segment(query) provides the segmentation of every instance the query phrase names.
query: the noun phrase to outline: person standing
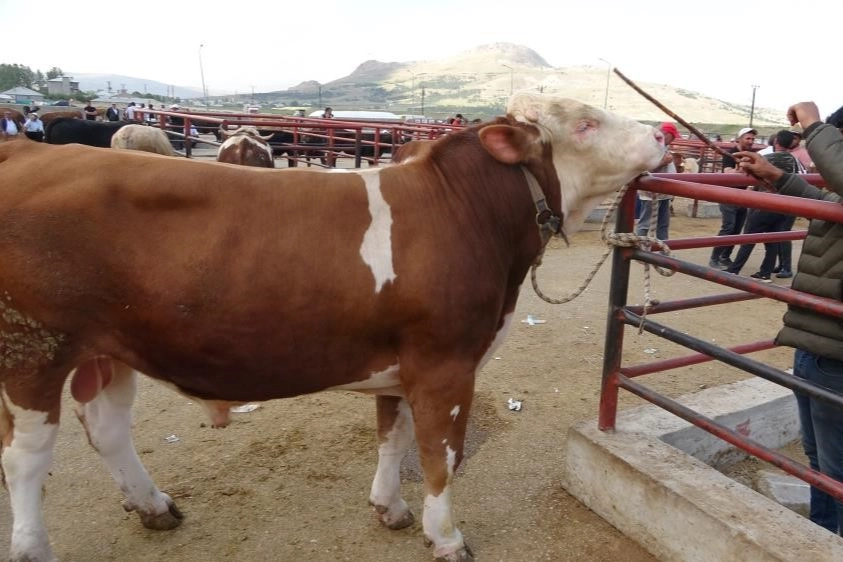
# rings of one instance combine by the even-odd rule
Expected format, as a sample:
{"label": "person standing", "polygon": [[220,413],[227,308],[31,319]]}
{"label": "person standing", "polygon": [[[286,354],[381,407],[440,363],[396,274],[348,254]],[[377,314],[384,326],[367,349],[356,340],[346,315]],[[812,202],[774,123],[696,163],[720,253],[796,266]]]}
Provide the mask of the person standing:
{"label": "person standing", "polygon": [[[827,189],[821,189],[808,184],[800,174],[788,174],[753,152],[735,153],[740,169],[770,182],[779,194],[829,201],[843,206],[843,106],[822,123],[817,106],[812,102],[801,102],[790,107],[787,114],[791,124],[801,123],[808,153],[826,183]],[[784,325],[776,337],[775,344],[795,348],[793,375],[839,393],[843,393],[843,325],[838,318],[825,315],[808,308],[790,305],[782,320]],[[809,224],[792,287],[806,293],[839,302],[843,299],[843,270],[840,266],[843,249],[843,224],[813,218]],[[843,408],[797,392],[796,397],[802,431],[802,444],[811,467],[839,481],[843,481]],[[815,487],[810,488],[810,520],[839,535],[843,524],[843,503]]]}
{"label": "person standing", "polygon": [[[790,231],[794,223],[796,216],[761,209],[749,209],[743,234],[750,234]],[[790,148],[793,144],[794,136],[792,132],[787,130],[780,130],[773,139],[774,152],[762,156],[776,167],[788,173],[799,173],[802,165],[790,152]],[[754,273],[750,277],[766,283],[770,283],[775,264],[779,256],[782,243],[774,242],[765,242],[765,255],[758,272]],[[748,243],[740,246],[733,264],[726,271],[733,274],[738,274],[746,263],[755,247],[755,243]],[[786,271],[790,272],[790,256],[788,252]],[[780,270],[778,277],[792,277],[792,273],[788,275],[782,275]]]}
{"label": "person standing", "polygon": [[[637,236],[647,236],[654,214],[656,219],[656,238],[660,240],[669,240],[670,207],[673,196],[668,194],[658,194],[651,192],[638,190],[637,196],[640,201],[639,220],[635,231]],[[660,129],[664,136],[664,144],[667,149],[659,167],[651,171],[657,173],[677,173],[673,155],[668,148],[673,140],[680,137],[677,127],[672,123],[666,122],[661,125]]]}
{"label": "person standing", "polygon": [[32,112],[27,115],[27,120],[24,126],[24,134],[30,139],[38,142],[42,142],[44,137],[44,126],[37,113]]}
{"label": "person standing", "polygon": [[97,117],[97,112],[96,108],[92,105],[91,100],[88,100],[86,106],[82,109],[86,120],[90,120],[94,121]]}
{"label": "person standing", "polygon": [[136,106],[135,102],[129,102],[125,110],[124,115],[125,120],[133,122],[137,119],[135,119]]}
{"label": "person standing", "polygon": [[106,119],[110,122],[115,122],[120,120],[120,111],[117,107],[115,103],[112,103],[110,107],[106,111],[106,115],[105,113]]}
{"label": "person standing", "polygon": [[[735,235],[741,233],[747,216],[747,208],[720,202],[719,207],[721,214],[721,227],[717,236]],[[747,127],[739,131],[736,141],[736,146],[728,150],[730,156],[723,156],[722,164],[724,173],[733,173],[737,172],[735,159],[730,155],[740,151],[744,152],[752,149],[757,133],[755,129]],[[712,251],[709,262],[709,266],[716,269],[727,270],[732,264],[731,255],[734,245],[715,246]],[[735,189],[746,189],[742,187]]]}
{"label": "person standing", "polygon": [[4,140],[9,140],[13,138],[16,138],[20,131],[20,125],[14,118],[11,111],[4,111],[4,115],[2,119],[0,119],[0,131],[2,134]]}

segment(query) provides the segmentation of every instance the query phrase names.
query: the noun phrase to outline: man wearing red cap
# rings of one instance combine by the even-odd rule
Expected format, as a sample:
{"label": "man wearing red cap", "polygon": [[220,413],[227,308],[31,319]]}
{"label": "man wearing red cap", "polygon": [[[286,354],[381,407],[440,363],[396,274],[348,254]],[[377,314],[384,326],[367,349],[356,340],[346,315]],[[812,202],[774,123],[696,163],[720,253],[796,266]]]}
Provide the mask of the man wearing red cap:
{"label": "man wearing red cap", "polygon": [[[638,224],[636,230],[636,236],[647,236],[653,216],[656,215],[656,238],[660,240],[669,240],[670,203],[674,196],[666,194],[659,194],[638,190],[638,197],[641,205]],[[669,147],[673,140],[681,137],[675,124],[666,122],[661,125],[660,129],[664,136],[665,147]],[[668,149],[665,154],[659,167],[651,171],[657,173],[677,173],[672,154]],[[654,199],[658,204],[654,206]]]}

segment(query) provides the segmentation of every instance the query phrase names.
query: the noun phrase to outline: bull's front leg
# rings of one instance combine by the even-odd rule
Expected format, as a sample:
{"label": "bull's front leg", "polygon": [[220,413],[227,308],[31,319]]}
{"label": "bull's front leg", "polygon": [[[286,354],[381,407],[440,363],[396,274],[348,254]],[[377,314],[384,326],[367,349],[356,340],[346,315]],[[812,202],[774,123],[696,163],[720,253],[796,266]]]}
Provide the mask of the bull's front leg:
{"label": "bull's front leg", "polygon": [[408,403],[405,399],[393,396],[378,396],[376,400],[377,416],[377,433],[379,445],[378,454],[378,465],[372,485],[369,502],[375,509],[381,522],[390,529],[400,529],[412,525],[414,518],[406,502],[400,495],[400,465],[413,440],[413,420]]}
{"label": "bull's front leg", "polygon": [[79,381],[79,377],[92,377],[101,379],[94,385],[102,388],[92,400],[76,404],[76,414],[86,430],[90,444],[99,453],[124,495],[123,508],[127,511],[136,511],[145,527],[157,530],[173,529],[181,523],[182,515],[171,498],[157,488],[136,453],[131,434],[131,410],[136,394],[137,375],[130,367],[118,362],[113,362],[113,373],[102,373],[102,365],[111,366],[100,361],[98,366],[90,363],[80,366],[74,376],[74,384],[85,384]]}
{"label": "bull's front leg", "polygon": [[[27,396],[19,396],[0,383],[0,434],[2,470],[10,498],[13,522],[10,551],[10,561],[15,562],[46,562],[55,560],[50,544],[41,508],[42,488],[52,462],[53,450],[59,426],[61,384],[50,392],[43,392],[43,388],[32,388],[28,398],[38,395],[42,398],[49,395],[56,396],[46,411],[41,411],[33,404],[28,404]],[[38,378],[40,374],[26,376]]]}
{"label": "bull's front leg", "polygon": [[423,529],[427,541],[433,545],[435,559],[442,562],[460,562],[473,561],[473,557],[454,521],[452,498],[452,485],[455,472],[463,457],[464,443],[468,416],[472,401],[475,376],[473,366],[470,371],[437,369],[437,371],[425,374],[407,394],[412,410],[415,423],[415,434],[424,477],[425,498],[424,502]]}

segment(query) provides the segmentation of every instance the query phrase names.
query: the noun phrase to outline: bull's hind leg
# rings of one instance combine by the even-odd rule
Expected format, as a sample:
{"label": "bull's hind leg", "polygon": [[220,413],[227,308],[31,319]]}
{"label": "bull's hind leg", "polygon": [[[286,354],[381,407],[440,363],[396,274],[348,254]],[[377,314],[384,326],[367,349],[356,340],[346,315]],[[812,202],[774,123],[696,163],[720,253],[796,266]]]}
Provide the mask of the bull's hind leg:
{"label": "bull's hind leg", "polygon": [[[112,362],[107,358],[99,358],[81,365],[74,374],[72,386],[74,396],[77,400],[76,413],[87,433],[90,444],[101,456],[124,495],[123,507],[127,511],[136,511],[145,527],[158,530],[172,529],[180,524],[182,516],[171,498],[156,487],[136,453],[131,434],[131,409],[136,393],[137,375],[130,367],[118,362]],[[76,391],[85,387],[94,388],[95,392]]]}
{"label": "bull's hind leg", "polygon": [[438,561],[447,562],[472,561],[473,557],[455,523],[452,502],[452,486],[454,474],[462,459],[467,422],[473,396],[474,370],[451,365],[450,369],[443,365],[418,377],[407,392],[415,424],[415,434],[424,476],[425,499],[424,503],[423,528],[426,539],[434,545],[434,555]]}
{"label": "bull's hind leg", "polygon": [[409,526],[414,522],[414,518],[407,504],[400,495],[400,465],[413,440],[413,420],[408,403],[405,399],[393,396],[377,396],[377,430],[379,446],[378,453],[378,464],[372,487],[369,501],[375,508],[382,523],[390,529],[399,529]]}
{"label": "bull's hind leg", "polygon": [[63,378],[59,377],[50,379],[43,373],[30,373],[23,375],[8,376],[6,380],[54,380],[52,385],[13,386],[9,383],[0,384],[0,438],[2,445],[2,468],[4,479],[10,498],[13,521],[10,551],[10,561],[50,561],[54,560],[41,510],[42,488],[52,462],[53,450],[59,426],[60,402]]}

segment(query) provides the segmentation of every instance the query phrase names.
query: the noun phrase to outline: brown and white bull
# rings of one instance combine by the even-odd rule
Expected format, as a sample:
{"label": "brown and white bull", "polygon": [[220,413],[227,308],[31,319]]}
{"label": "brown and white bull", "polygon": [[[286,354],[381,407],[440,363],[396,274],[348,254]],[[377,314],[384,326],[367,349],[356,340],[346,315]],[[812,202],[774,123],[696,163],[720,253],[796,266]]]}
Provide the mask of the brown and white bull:
{"label": "brown and white bull", "polygon": [[254,126],[243,126],[231,132],[221,128],[220,132],[226,139],[219,148],[217,158],[218,162],[257,167],[274,168],[274,161],[272,149],[268,141],[274,134],[262,135]]}
{"label": "brown and white bull", "polygon": [[400,165],[336,174],[300,169],[271,172],[177,159],[154,159],[127,151],[22,143],[0,144],[0,402],[2,462],[14,517],[11,541],[11,560],[46,561],[53,556],[41,511],[41,495],[57,433],[62,389],[67,377],[86,433],[124,493],[124,509],[137,511],[147,528],[174,528],[181,517],[171,498],[156,487],[138,458],[130,437],[135,368],[205,403],[225,421],[225,403],[269,400],[325,390],[355,390],[376,395],[379,459],[369,498],[385,527],[407,527],[414,519],[400,493],[399,463],[415,436],[424,476],[423,529],[438,560],[472,560],[452,513],[453,477],[460,462],[476,376],[508,331],[523,278],[543,247],[543,234],[537,226],[537,209],[547,205],[569,234],[597,203],[639,173],[657,166],[665,149],[660,131],[573,101],[535,94],[518,94],[509,103],[507,117],[449,134]]}
{"label": "brown and white bull", "polygon": [[119,129],[111,138],[111,148],[142,151],[170,156],[176,155],[166,134],[161,130],[157,128],[149,126],[136,124],[129,124]]}

